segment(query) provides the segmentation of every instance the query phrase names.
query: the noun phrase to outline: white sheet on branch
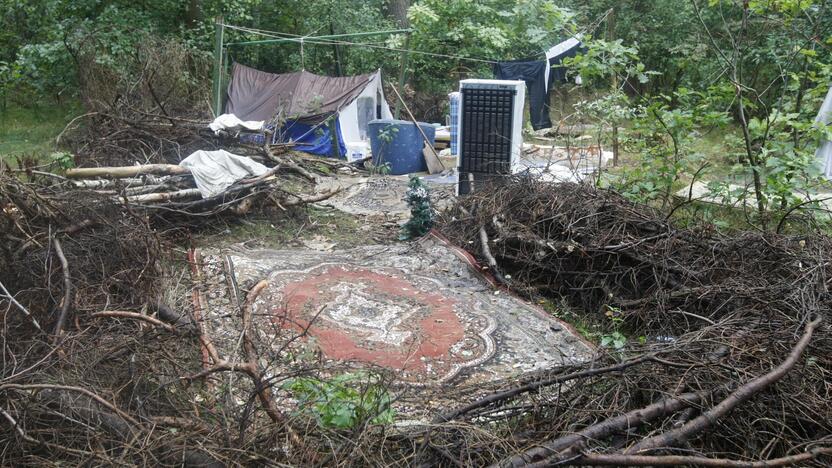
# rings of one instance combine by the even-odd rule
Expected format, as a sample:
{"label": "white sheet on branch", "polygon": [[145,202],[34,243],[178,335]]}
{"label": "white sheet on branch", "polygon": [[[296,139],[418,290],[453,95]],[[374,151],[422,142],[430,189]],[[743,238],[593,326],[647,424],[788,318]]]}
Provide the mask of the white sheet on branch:
{"label": "white sheet on branch", "polygon": [[180,162],[180,166],[184,167],[190,170],[195,180],[197,186],[203,198],[207,198],[221,194],[236,181],[246,177],[260,176],[270,170],[265,166],[247,157],[235,155],[224,150],[210,151],[199,150],[193,153]]}
{"label": "white sheet on branch", "polygon": [[264,124],[264,121],[243,121],[233,114],[223,114],[215,118],[213,122],[209,124],[209,128],[216,133],[225,129],[233,129],[240,128],[252,131],[257,131],[261,130]]}

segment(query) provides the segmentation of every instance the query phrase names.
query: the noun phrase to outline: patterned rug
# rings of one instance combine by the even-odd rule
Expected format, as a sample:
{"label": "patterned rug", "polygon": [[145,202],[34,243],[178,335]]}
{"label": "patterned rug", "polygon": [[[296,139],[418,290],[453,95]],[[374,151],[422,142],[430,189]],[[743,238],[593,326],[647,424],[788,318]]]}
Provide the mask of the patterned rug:
{"label": "patterned rug", "polygon": [[198,289],[196,308],[204,329],[220,353],[229,360],[241,358],[241,310],[247,290],[263,280],[268,283],[252,303],[252,334],[262,362],[275,375],[312,368],[333,374],[358,369],[376,369],[392,375],[394,386],[419,393],[440,391],[448,396],[447,389],[476,389],[527,373],[587,359],[593,348],[564,323],[528,303],[499,290],[482,275],[471,257],[433,233],[417,242],[330,252],[287,250],[225,250],[196,252],[195,261]]}

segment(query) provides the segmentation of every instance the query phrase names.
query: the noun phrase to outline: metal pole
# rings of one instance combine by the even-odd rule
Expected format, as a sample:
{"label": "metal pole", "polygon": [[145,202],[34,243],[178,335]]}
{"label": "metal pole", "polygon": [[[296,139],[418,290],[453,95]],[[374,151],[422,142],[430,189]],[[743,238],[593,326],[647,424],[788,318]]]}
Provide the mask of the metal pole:
{"label": "metal pole", "polygon": [[[407,65],[409,49],[410,39],[410,34],[408,33],[405,38],[405,41],[400,60],[399,86],[403,91],[406,80]],[[395,119],[399,119],[400,115],[400,100],[397,100],[394,109],[394,115]]]}
{"label": "metal pole", "polygon": [[222,16],[217,16],[215,26],[215,44],[213,56],[214,62],[212,82],[212,106],[215,118],[222,113],[222,82],[223,60],[223,53],[224,25]]}

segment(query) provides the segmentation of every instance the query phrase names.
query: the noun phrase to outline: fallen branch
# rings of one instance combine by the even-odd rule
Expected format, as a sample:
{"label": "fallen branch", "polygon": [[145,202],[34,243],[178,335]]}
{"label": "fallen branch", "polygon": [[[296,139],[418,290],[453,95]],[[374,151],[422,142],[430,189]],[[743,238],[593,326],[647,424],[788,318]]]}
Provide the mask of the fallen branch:
{"label": "fallen branch", "polygon": [[56,340],[60,337],[72,302],[73,292],[68,263],[62,249],[61,244],[57,237],[53,237],[53,243],[55,252],[59,259],[63,273],[64,287],[64,296],[58,320],[55,326],[53,333]]}
{"label": "fallen branch", "polygon": [[85,388],[73,386],[50,384],[4,384],[0,386],[0,391],[11,390],[33,390],[37,391],[44,390],[51,390],[66,391],[80,393],[88,397],[117,414],[121,418],[135,427],[139,427],[140,423],[113,404],[91,391]]}
{"label": "fallen branch", "polygon": [[530,463],[545,459],[545,464],[550,465],[573,459],[580,454],[586,442],[592,440],[601,440],[618,432],[637,427],[656,419],[675,412],[701,401],[706,394],[705,392],[691,392],[671,398],[667,398],[647,406],[603,421],[588,427],[580,431],[542,444],[501,462],[494,466],[507,467],[519,467],[526,466]]}
{"label": "fallen branch", "polygon": [[134,177],[145,174],[162,175],[171,175],[190,174],[190,170],[181,166],[172,164],[148,164],[146,165],[110,167],[77,168],[68,169],[65,175],[69,178],[81,179],[98,177],[125,178]]}
{"label": "fallen branch", "polygon": [[[769,460],[751,461],[746,461],[710,458],[697,456],[680,456],[676,455],[658,456],[608,454],[585,454],[568,462],[569,465],[578,466],[697,466],[721,468],[767,468],[789,466],[813,460],[824,455],[832,455],[832,448],[816,448],[803,453]],[[543,464],[530,466],[548,466]]]}
{"label": "fallen branch", "polygon": [[174,326],[153,317],[138,313],[125,311],[103,311],[101,312],[92,313],[90,316],[94,318],[110,317],[111,318],[125,318],[143,321],[151,324],[155,326],[161,327],[173,333],[177,332]]}
{"label": "fallen branch", "polygon": [[821,322],[821,318],[817,318],[807,324],[803,335],[786,359],[772,371],[754,379],[738,388],[722,401],[710,410],[680,427],[643,440],[627,449],[624,453],[630,454],[650,452],[657,449],[678,446],[698,434],[739,405],[746,401],[759,392],[779,380],[789,372],[797,362],[808,345],[815,329]]}

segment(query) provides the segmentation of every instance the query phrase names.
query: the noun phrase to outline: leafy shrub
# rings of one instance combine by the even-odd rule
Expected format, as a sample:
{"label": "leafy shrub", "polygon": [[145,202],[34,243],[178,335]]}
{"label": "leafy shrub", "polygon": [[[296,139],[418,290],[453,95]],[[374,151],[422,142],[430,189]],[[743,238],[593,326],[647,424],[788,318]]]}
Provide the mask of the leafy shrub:
{"label": "leafy shrub", "polygon": [[310,377],[295,378],[283,386],[299,400],[299,412],[312,415],[321,427],[343,429],[353,428],[366,421],[376,424],[387,424],[392,423],[395,413],[390,406],[391,398],[386,388],[381,385],[378,376],[365,373],[347,373],[325,381]]}

